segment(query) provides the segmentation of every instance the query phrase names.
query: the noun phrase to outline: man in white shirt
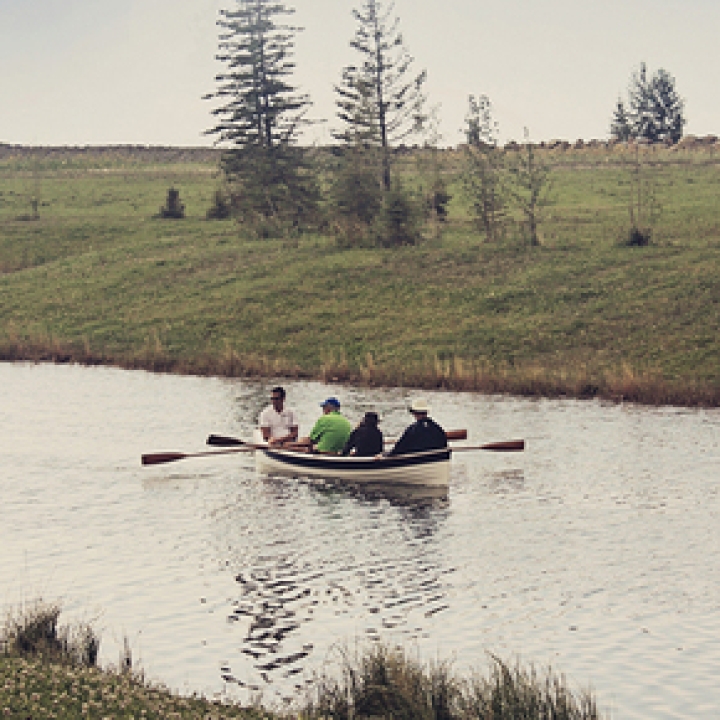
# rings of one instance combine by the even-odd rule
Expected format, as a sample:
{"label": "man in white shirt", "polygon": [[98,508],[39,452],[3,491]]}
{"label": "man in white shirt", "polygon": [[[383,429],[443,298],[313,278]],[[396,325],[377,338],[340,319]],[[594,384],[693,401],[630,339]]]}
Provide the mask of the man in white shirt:
{"label": "man in white shirt", "polygon": [[274,387],[271,392],[271,404],[260,413],[259,424],[263,439],[270,445],[282,445],[287,442],[296,442],[298,437],[298,423],[296,411],[284,406],[284,402],[286,393],[283,387]]}

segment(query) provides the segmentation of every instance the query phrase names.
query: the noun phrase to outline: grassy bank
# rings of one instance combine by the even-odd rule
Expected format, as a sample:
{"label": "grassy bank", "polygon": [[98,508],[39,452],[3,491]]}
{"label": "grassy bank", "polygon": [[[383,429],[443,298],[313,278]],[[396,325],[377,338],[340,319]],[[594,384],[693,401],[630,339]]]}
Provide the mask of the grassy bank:
{"label": "grassy bank", "polygon": [[496,663],[487,677],[458,678],[443,669],[422,667],[399,653],[390,653],[383,649],[367,654],[359,666],[346,669],[356,684],[347,688],[342,681],[323,680],[313,700],[291,712],[277,712],[257,706],[241,707],[196,696],[184,697],[163,686],[149,683],[134,675],[89,667],[78,667],[37,657],[0,656],[0,711],[3,717],[19,720],[77,720],[81,718],[124,720],[312,720],[388,719],[399,720],[585,720],[596,720],[602,717],[590,692],[571,690],[563,677]]}
{"label": "grassy bank", "polygon": [[[549,396],[603,397],[661,404],[720,405],[720,212],[717,207],[720,161],[713,148],[646,150],[642,161],[652,174],[662,212],[650,247],[621,247],[628,220],[630,152],[602,147],[542,152],[554,170],[554,200],[541,227],[542,247],[530,248],[512,228],[504,243],[487,244],[473,229],[456,180],[460,153],[444,153],[453,199],[443,233],[419,246],[396,249],[338,249],[329,236],[263,241],[242,239],[235,223],[204,220],[218,182],[212,153],[173,150],[13,151],[0,152],[0,358],[102,363],[197,374],[298,376],[377,384],[398,384]],[[188,215],[184,220],[154,220],[170,186],[178,187]]]}
{"label": "grassy bank", "polygon": [[330,669],[303,698],[298,697],[294,708],[277,713],[263,708],[259,703],[250,708],[213,701],[197,696],[183,697],[162,686],[148,682],[124,662],[125,668],[101,670],[95,664],[99,639],[86,624],[79,628],[58,627],[59,606],[40,602],[9,617],[0,635],[0,712],[3,717],[39,720],[74,720],[81,718],[166,720],[170,718],[190,720],[283,720],[369,719],[422,720],[599,720],[596,700],[590,691],[572,691],[563,676],[508,665],[493,657],[488,676],[478,674],[461,679],[444,664],[424,665],[400,650],[375,645],[355,659],[342,658],[337,668]]}

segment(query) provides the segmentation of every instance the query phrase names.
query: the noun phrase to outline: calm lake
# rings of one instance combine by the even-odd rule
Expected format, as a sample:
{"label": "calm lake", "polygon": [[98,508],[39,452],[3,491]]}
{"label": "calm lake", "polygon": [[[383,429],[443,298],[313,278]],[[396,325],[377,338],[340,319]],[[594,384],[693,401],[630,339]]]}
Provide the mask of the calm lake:
{"label": "calm lake", "polygon": [[[106,368],[0,363],[0,610],[39,598],[63,603],[63,621],[90,620],[102,636],[102,664],[116,663],[125,637],[145,675],[181,692],[244,698],[260,692],[268,706],[299,695],[313,676],[375,639],[401,644],[425,661],[450,660],[458,672],[487,669],[489,653],[564,673],[572,687],[593,687],[602,709],[614,719],[718,718],[720,709],[720,410],[653,409],[588,402],[527,400],[444,392],[426,393],[436,419],[448,429],[468,428],[468,445],[525,437],[525,453],[455,452],[446,497],[411,497],[382,492],[367,494],[295,480],[259,477],[249,453],[228,454],[141,467],[140,454],[170,450],[200,452],[210,432],[248,438],[274,383],[159,375]],[[287,382],[288,401],[302,416],[301,434],[307,434],[325,396],[337,395],[353,423],[368,409],[378,410],[386,436],[396,436],[411,419],[405,409],[411,391]]]}

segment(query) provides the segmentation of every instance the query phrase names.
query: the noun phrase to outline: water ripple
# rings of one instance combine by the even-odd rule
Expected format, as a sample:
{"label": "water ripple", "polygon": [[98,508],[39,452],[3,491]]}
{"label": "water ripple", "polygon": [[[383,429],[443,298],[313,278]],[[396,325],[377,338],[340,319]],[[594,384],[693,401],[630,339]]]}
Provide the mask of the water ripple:
{"label": "water ripple", "polygon": [[[458,671],[484,667],[488,652],[551,664],[579,685],[593,684],[602,706],[618,718],[716,717],[720,712],[720,695],[715,678],[720,662],[720,521],[717,471],[720,454],[720,413],[561,401],[525,401],[451,393],[430,393],[437,418],[448,427],[468,427],[471,443],[525,437],[528,449],[522,454],[456,453],[449,493],[418,497],[377,488],[361,489],[259,477],[249,454],[226,455],[141,468],[140,453],[164,450],[202,451],[209,432],[248,437],[271,383],[175,377],[97,368],[0,364],[0,423],[1,449],[0,600],[5,608],[38,596],[61,599],[69,618],[94,619],[101,625],[103,662],[116,662],[125,635],[146,673],[181,691],[243,698],[259,692],[268,700],[295,697],[343,649],[375,639],[416,647],[426,659],[452,658]],[[399,434],[407,420],[405,390],[366,390],[300,382],[286,384],[307,433],[321,397],[338,394],[353,421],[368,409],[379,409],[386,434]]]}

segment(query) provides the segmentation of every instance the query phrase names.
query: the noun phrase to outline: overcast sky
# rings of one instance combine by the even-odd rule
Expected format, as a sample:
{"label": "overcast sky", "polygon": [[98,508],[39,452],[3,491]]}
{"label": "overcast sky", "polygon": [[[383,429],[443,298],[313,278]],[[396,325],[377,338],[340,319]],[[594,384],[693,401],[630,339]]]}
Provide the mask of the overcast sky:
{"label": "overcast sky", "polygon": [[[429,103],[439,106],[443,144],[454,145],[461,141],[468,94],[490,96],[503,140],[520,139],[526,126],[534,140],[607,138],[614,103],[626,90],[631,73],[645,60],[651,72],[663,67],[676,78],[677,89],[686,102],[687,134],[720,134],[720,47],[720,0],[444,0],[394,0],[405,42],[418,68],[427,70]],[[211,126],[210,103],[200,98],[215,88],[218,8],[233,6],[233,0],[0,0],[0,143],[41,145],[154,144],[191,146],[212,144],[202,132]],[[355,30],[352,8],[361,6],[361,0],[298,0],[286,3],[297,10],[293,21],[305,29],[296,38],[297,86],[313,99],[312,116],[329,121],[313,130],[313,140],[327,141],[335,116],[333,85],[339,82],[343,66],[356,59],[349,45]]]}

